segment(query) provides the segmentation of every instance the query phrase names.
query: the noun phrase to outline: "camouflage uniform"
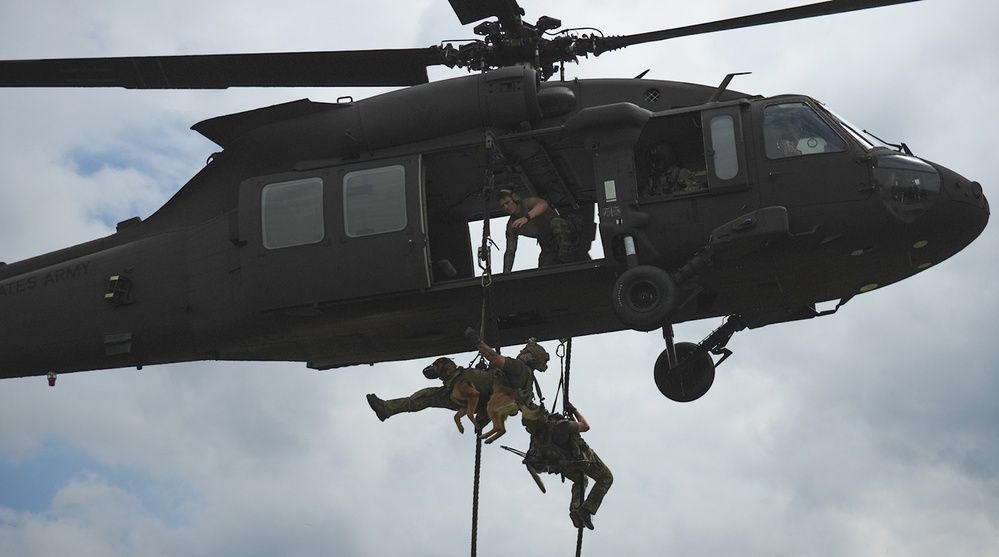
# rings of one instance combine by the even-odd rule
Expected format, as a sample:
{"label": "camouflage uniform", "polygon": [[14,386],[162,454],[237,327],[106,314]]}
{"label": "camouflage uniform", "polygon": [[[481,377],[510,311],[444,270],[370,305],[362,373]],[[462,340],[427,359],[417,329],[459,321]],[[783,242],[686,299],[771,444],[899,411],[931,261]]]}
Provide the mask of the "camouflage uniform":
{"label": "camouflage uniform", "polygon": [[[573,483],[571,500],[569,509],[570,513],[579,507],[592,514],[596,513],[613,482],[613,476],[610,470],[580,436],[577,423],[554,414],[549,414],[543,411],[537,412],[524,412],[522,420],[525,428],[531,435],[530,447],[524,463],[536,471],[563,475]],[[589,477],[596,482],[588,496],[585,494]]]}
{"label": "camouflage uniform", "polygon": [[571,262],[573,250],[572,231],[570,224],[550,208],[541,215],[530,219],[525,225],[519,228],[513,228],[513,223],[524,216],[542,200],[534,197],[520,199],[518,212],[510,216],[506,229],[506,250],[504,256],[504,272],[508,272],[512,269],[517,247],[518,236],[525,236],[537,239],[541,249],[541,253],[539,257],[539,267]]}
{"label": "camouflage uniform", "polygon": [[681,192],[689,192],[698,191],[701,186],[697,180],[695,172],[678,166],[674,166],[657,175],[654,179],[654,195],[660,195]]}
{"label": "camouflage uniform", "polygon": [[416,412],[432,407],[445,408],[457,411],[465,406],[452,400],[449,389],[442,387],[430,387],[419,390],[407,397],[385,400],[383,405],[387,416],[408,412]]}
{"label": "camouflage uniform", "polygon": [[[457,411],[467,407],[464,402],[459,403],[451,397],[454,384],[459,378],[468,378],[480,393],[491,393],[492,385],[496,375],[493,371],[486,371],[473,368],[459,368],[460,372],[448,380],[441,386],[424,388],[407,397],[387,400],[383,401],[382,410],[386,418],[399,413],[416,412],[432,407],[449,409]],[[485,416],[485,406],[488,401],[488,395],[480,398],[479,406],[476,410],[477,415]]]}
{"label": "camouflage uniform", "polygon": [[534,387],[534,378],[533,369],[525,362],[517,358],[512,358],[508,357],[504,366],[498,375],[512,388],[516,391],[519,404],[523,406],[529,403],[533,400]]}
{"label": "camouflage uniform", "polygon": [[665,142],[653,146],[649,151],[649,156],[652,176],[644,194],[652,196],[666,195],[678,192],[691,192],[701,190],[701,184],[698,180],[696,172],[683,167],[679,164],[671,146]]}

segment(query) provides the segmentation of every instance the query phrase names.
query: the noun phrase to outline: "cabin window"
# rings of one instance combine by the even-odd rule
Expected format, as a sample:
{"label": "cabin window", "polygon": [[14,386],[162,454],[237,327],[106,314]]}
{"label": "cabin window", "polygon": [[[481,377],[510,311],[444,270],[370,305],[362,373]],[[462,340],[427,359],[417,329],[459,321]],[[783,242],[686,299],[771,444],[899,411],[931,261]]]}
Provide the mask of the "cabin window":
{"label": "cabin window", "polygon": [[324,239],[323,196],[323,181],[319,178],[304,179],[270,184],[262,188],[262,222],[263,242],[264,248],[273,249],[316,243]]}
{"label": "cabin window", "polygon": [[407,226],[405,168],[400,165],[356,171],[346,174],[343,181],[344,211],[345,232],[348,237],[354,238],[403,230]]}
{"label": "cabin window", "polygon": [[801,101],[768,106],[764,111],[764,137],[767,157],[771,159],[779,159],[797,156],[845,151],[846,142],[810,107]]}
{"label": "cabin window", "polygon": [[719,180],[729,180],[736,177],[739,172],[739,162],[737,149],[734,118],[730,115],[720,115],[712,118],[710,123],[711,131],[711,139],[713,154],[714,171]]}
{"label": "cabin window", "polygon": [[683,195],[707,191],[706,163],[700,113],[689,113],[652,119],[647,125],[635,147],[635,157],[639,196],[643,198]]}

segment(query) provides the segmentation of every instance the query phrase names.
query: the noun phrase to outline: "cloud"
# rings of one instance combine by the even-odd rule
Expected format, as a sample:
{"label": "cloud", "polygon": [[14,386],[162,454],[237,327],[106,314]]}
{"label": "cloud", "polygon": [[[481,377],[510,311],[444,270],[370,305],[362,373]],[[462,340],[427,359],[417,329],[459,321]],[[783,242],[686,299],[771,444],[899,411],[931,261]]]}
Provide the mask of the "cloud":
{"label": "cloud", "polygon": [[[614,486],[584,539],[584,554],[783,555],[989,555],[999,549],[999,484],[994,333],[999,296],[995,281],[995,226],[962,253],[915,277],[854,299],[833,316],[739,332],[709,394],[690,404],[669,403],[655,389],[651,366],[664,346],[660,333],[622,332],[574,339],[571,394],[594,428],[585,437],[615,473]],[[450,412],[431,410],[378,422],[363,395],[403,396],[427,385],[419,361],[316,372],[294,363],[199,362],[61,376],[52,390],[38,377],[0,382],[0,555],[305,555],[462,554],[469,551],[474,440],[455,431]],[[733,81],[732,88],[756,94],[811,94],[854,122],[981,182],[990,197],[999,178],[990,148],[994,125],[986,96],[997,81],[997,7],[967,0],[929,1],[816,20],[644,46],[567,65],[566,77],[630,77],[650,67],[650,77],[716,84],[730,71],[754,71]],[[0,259],[8,262],[110,234],[118,220],[149,215],[219,148],[187,128],[201,119],[305,97],[329,101],[368,90],[214,91],[0,90]],[[83,8],[71,2],[10,2],[0,8],[0,50],[5,58],[416,47],[468,36],[444,2],[368,3],[360,12],[341,3],[104,3]],[[483,451],[478,540],[480,555],[570,553],[577,537],[568,520],[569,486],[546,475],[547,495],[537,490],[517,457],[493,445]],[[543,13],[562,18],[565,27],[596,25],[608,34],[646,31],[787,6],[787,2],[717,2],[677,7],[642,1],[617,10],[593,1],[527,3],[528,21]],[[676,325],[677,340],[700,340],[721,320]],[[528,439],[515,420],[501,443],[524,450]],[[546,395],[554,397],[558,359],[541,379]],[[434,77],[463,75],[461,71],[434,70]]]}

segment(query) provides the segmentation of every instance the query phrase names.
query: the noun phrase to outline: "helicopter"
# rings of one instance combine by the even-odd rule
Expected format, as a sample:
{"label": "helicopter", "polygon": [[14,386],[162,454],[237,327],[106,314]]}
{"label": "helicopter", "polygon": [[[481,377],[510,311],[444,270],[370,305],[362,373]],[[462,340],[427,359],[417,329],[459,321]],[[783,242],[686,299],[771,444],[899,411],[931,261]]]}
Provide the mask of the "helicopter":
{"label": "helicopter", "polygon": [[[527,24],[517,2],[450,0],[459,21],[482,39],[415,49],[300,53],[0,61],[0,86],[13,87],[215,88],[269,86],[397,86],[406,88],[354,102],[298,101],[205,120],[193,127],[223,149],[164,206],[146,219],[127,219],[108,237],[0,267],[0,305],[7,338],[0,352],[0,377],[48,375],[208,359],[301,361],[318,370],[458,352],[467,347],[461,331],[483,310],[483,282],[468,224],[503,215],[494,197],[499,188],[546,199],[576,226],[578,262],[488,276],[498,311],[483,324],[494,344],[506,345],[530,336],[545,340],[622,330],[663,330],[666,347],[654,367],[657,388],[674,401],[693,401],[709,390],[732,334],[743,329],[828,315],[856,296],[904,279],[959,252],[983,231],[990,213],[981,185],[899,147],[879,144],[811,98],[797,94],[763,98],[715,86],[641,79],[556,80],[565,63],[647,42],[903,3],[831,1],[676,29],[620,37],[556,32],[562,22],[548,16]],[[672,324],[721,316],[725,324],[698,344],[673,342]],[[697,180],[682,190],[663,183],[665,147]],[[430,83],[425,68],[436,65],[468,69],[471,75]],[[597,261],[584,257],[598,237],[605,256]],[[837,300],[834,310],[816,311],[816,303]],[[477,253],[489,252],[485,237]]]}

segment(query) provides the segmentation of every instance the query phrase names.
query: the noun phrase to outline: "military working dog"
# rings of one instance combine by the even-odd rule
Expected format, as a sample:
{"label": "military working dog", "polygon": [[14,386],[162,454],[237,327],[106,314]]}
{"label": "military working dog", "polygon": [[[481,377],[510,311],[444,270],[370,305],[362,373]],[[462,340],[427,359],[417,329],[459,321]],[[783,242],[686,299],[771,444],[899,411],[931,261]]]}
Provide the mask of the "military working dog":
{"label": "military working dog", "polygon": [[[517,414],[520,409],[515,391],[499,376],[491,371],[459,367],[450,358],[440,357],[424,370],[424,375],[429,378],[439,378],[450,391],[452,400],[463,406],[453,417],[459,432],[464,433],[462,417],[467,416],[474,426],[480,437],[488,444],[506,433],[505,424],[506,418]],[[487,432],[481,433],[481,429],[475,415],[480,403],[483,399],[487,400],[485,410],[493,428]]]}

